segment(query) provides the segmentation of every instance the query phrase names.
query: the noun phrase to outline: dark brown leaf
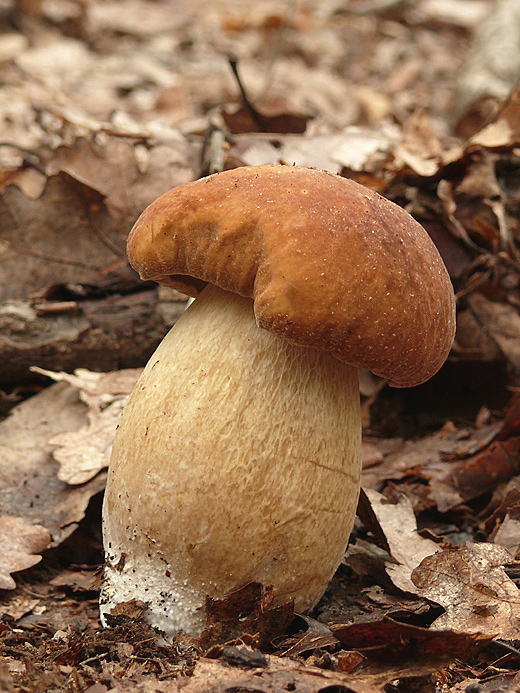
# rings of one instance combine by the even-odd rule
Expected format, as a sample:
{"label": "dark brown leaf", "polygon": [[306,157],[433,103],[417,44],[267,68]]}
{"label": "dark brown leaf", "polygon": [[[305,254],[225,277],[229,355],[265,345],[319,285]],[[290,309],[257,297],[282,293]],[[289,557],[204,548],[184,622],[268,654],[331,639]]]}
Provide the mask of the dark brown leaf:
{"label": "dark brown leaf", "polygon": [[345,626],[340,625],[333,627],[333,632],[336,638],[346,647],[361,651],[363,655],[371,659],[387,658],[412,659],[418,657],[430,657],[437,661],[437,665],[442,661],[446,662],[456,658],[469,656],[479,651],[491,638],[476,634],[462,633],[447,629],[441,630],[434,630],[401,623],[386,617],[381,620],[353,624]]}
{"label": "dark brown leaf", "polygon": [[520,472],[520,436],[503,441],[494,441],[487,449],[456,467],[449,475],[447,481],[452,484],[459,494],[462,501],[468,501],[478,497],[483,493],[490,490],[499,482],[506,481]]}
{"label": "dark brown leaf", "polygon": [[215,600],[208,597],[206,603],[206,610],[207,616],[206,627],[199,639],[200,646],[207,649],[211,645],[225,642],[239,637],[245,634],[253,635],[257,645],[262,648],[267,647],[271,641],[286,630],[294,615],[294,605],[292,601],[278,606],[272,606],[272,589],[264,587],[258,583],[251,583],[219,600]]}

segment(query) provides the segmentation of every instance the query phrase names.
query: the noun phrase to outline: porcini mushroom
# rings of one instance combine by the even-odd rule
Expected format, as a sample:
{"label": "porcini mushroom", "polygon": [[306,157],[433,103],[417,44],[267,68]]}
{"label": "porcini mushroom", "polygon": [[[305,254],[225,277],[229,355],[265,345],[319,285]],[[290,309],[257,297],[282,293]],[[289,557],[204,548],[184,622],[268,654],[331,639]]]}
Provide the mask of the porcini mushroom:
{"label": "porcini mushroom", "polygon": [[204,627],[206,597],[220,598],[254,580],[272,588],[277,604],[293,598],[296,610],[308,610],[318,602],[341,559],[352,527],[359,490],[361,429],[357,368],[370,369],[396,386],[413,386],[424,382],[440,368],[450,350],[455,328],[454,296],[446,268],[426,231],[401,208],[360,185],[336,175],[299,167],[255,166],[228,171],[180,186],[160,197],[145,210],[131,231],[128,243],[129,260],[143,277],[199,297],[164,339],[148,363],[124,411],[113,449],[103,510],[106,569],[101,598],[102,619],[116,604],[134,599],[147,603],[147,619],[170,637],[181,629],[196,636]]}

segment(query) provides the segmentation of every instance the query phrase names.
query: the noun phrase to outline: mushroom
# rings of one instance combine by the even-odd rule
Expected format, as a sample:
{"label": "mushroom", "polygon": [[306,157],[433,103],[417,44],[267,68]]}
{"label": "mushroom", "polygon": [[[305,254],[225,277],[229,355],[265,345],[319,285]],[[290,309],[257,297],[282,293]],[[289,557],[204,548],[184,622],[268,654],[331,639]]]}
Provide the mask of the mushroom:
{"label": "mushroom", "polygon": [[309,610],[318,602],[342,558],[353,523],[360,485],[361,427],[357,368],[369,369],[396,386],[414,386],[430,378],[446,360],[454,336],[455,304],[449,276],[435,247],[425,230],[403,209],[351,180],[307,168],[265,165],[239,168],[182,185],[161,196],[143,212],[128,237],[128,255],[141,277],[199,296],[168,334],[149,361],[126,406],[113,447],[103,511],[106,568],[101,598],[102,621],[118,603],[136,599],[147,603],[147,619],[169,638],[180,630],[196,636],[204,629],[206,598],[218,599],[253,581],[272,587],[275,603],[293,600],[297,611]]}

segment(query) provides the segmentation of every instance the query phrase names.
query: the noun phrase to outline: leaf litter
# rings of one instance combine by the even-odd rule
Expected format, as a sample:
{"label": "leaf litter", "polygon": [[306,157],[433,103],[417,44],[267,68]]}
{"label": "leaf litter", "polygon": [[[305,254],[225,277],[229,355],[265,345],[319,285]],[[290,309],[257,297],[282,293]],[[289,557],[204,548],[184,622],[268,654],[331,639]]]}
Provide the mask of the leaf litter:
{"label": "leaf litter", "polygon": [[[514,38],[513,5],[506,0],[319,3],[205,2],[154,3],[126,0],[122,3],[7,3],[0,11],[0,59],[5,70],[0,95],[4,142],[0,143],[0,335],[2,406],[12,411],[0,424],[0,506],[2,617],[0,625],[0,686],[6,690],[165,691],[214,689],[401,691],[519,686],[518,554],[520,429],[517,400],[520,287],[518,207],[519,99],[511,78],[486,55]],[[162,645],[144,622],[140,604],[126,604],[107,631],[100,630],[97,609],[101,548],[99,526],[106,465],[118,417],[132,384],[159,340],[183,310],[185,297],[141,284],[126,265],[124,240],[138,212],[162,191],[212,170],[268,161],[315,166],[350,176],[407,208],[429,231],[445,260],[457,292],[459,320],[456,340],[449,362],[433,381],[414,392],[392,393],[382,382],[363,389],[365,489],[346,559],[312,616],[270,611],[267,595],[250,591],[251,618],[244,624],[228,604],[211,605],[205,643],[180,635],[171,646]],[[476,93],[472,77],[485,65],[485,91]],[[229,630],[215,631],[215,619]]]}

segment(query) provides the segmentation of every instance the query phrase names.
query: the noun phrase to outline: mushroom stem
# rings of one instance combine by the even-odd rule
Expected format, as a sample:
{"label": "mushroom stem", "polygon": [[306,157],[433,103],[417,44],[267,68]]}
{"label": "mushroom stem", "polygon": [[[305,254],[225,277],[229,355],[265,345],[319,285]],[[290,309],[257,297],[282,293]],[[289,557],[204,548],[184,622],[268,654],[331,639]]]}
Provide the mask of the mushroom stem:
{"label": "mushroom stem", "polygon": [[104,538],[107,563],[101,601],[102,619],[116,604],[134,599],[148,603],[147,619],[169,637],[181,630],[197,636],[204,627],[206,596],[218,599],[254,580],[274,589],[275,604],[294,599],[297,611],[311,609],[322,595],[341,560],[352,527],[359,490],[361,431],[357,369],[313,348],[299,347],[256,326],[252,301],[209,285],[165,338],[148,363],[126,407],[114,445],[104,505]]}

